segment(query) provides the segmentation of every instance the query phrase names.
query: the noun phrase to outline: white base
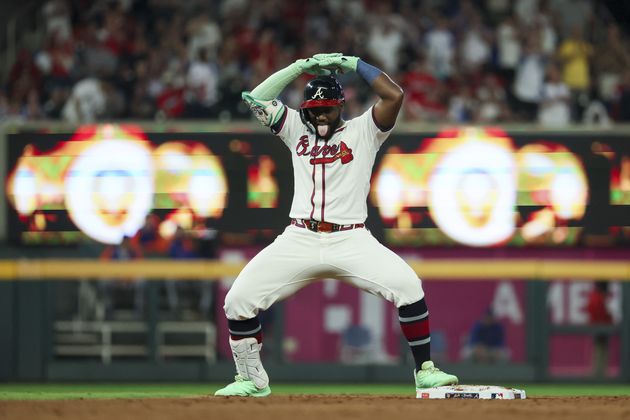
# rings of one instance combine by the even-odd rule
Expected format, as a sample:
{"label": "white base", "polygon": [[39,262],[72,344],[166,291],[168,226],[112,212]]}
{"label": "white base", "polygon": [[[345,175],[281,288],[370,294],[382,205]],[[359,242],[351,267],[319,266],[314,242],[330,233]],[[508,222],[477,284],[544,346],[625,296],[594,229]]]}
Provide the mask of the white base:
{"label": "white base", "polygon": [[497,386],[475,385],[456,385],[454,386],[445,386],[422,389],[417,389],[417,393],[416,397],[420,399],[449,399],[453,398],[458,399],[526,399],[526,392],[522,390]]}

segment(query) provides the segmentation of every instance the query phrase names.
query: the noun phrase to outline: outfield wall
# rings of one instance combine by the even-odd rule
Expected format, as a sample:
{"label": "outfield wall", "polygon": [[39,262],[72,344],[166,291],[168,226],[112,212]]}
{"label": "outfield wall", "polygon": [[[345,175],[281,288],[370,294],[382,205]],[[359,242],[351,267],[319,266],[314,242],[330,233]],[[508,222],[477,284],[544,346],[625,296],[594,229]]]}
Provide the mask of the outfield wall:
{"label": "outfield wall", "polygon": [[[540,381],[557,380],[630,381],[630,309],[628,236],[630,195],[630,132],[623,127],[609,131],[577,129],[544,132],[534,127],[444,129],[402,125],[377,158],[369,202],[369,227],[376,236],[407,259],[425,283],[432,315],[434,358],[466,381]],[[4,149],[0,163],[9,198],[0,201],[6,245],[0,251],[0,337],[8,338],[0,348],[0,380],[24,381],[77,380],[224,380],[233,374],[221,308],[222,297],[245,261],[286,226],[292,188],[285,147],[254,125],[140,124],[143,132],[124,130],[132,144],[142,144],[157,166],[148,208],[165,222],[184,206],[220,234],[218,259],[180,262],[149,258],[138,262],[98,262],[108,234],[124,235],[135,228],[118,226],[92,231],[73,212],[69,191],[76,195],[81,182],[70,191],[66,173],[93,175],[92,166],[73,167],[73,156],[83,154],[116,129],[101,126],[102,131],[43,124],[5,128],[0,144]],[[327,281],[310,286],[263,316],[266,332],[265,359],[274,380],[357,381],[408,381],[411,363],[397,330],[394,308],[339,282]],[[493,307],[505,328],[509,358],[503,364],[488,366],[472,363],[462,356],[466,334],[489,305]],[[139,287],[145,301],[141,316],[123,311],[112,319],[99,309],[101,289],[116,279],[125,281],[124,293]],[[459,189],[440,201],[430,191],[450,185],[440,174],[450,172],[461,175],[462,182],[514,197],[500,213],[490,211],[500,205],[489,194],[485,203]],[[585,304],[594,280],[610,281],[611,293],[607,301],[614,323],[606,326],[588,325]],[[448,167],[446,157],[458,161],[464,144],[474,144],[510,164],[511,184],[496,175],[505,167],[478,176],[484,162],[470,158]],[[196,171],[163,176],[173,166],[158,166],[164,150],[182,157],[205,156]],[[195,190],[183,191],[176,181],[196,178],[226,187],[209,198]],[[356,353],[345,342],[354,326],[368,326],[369,344]],[[173,291],[193,301],[194,311],[175,314],[167,308]],[[594,369],[601,357],[592,337],[610,337],[603,373]],[[21,180],[40,179],[40,184],[13,183],[21,161],[29,171]],[[462,207],[447,220],[440,217],[450,211],[444,203],[463,198]],[[198,196],[210,200],[195,207]],[[276,166],[264,179],[270,161]],[[513,214],[513,218],[494,217],[498,214]],[[115,166],[116,176],[127,169]],[[484,243],[469,243],[482,236]]]}
{"label": "outfield wall", "polygon": [[[80,318],[77,311],[80,290],[88,285],[99,284],[98,278],[133,278],[144,266],[134,267],[132,263],[101,263],[86,261],[31,260],[30,273],[46,272],[47,281],[25,277],[0,283],[1,331],[9,340],[2,348],[0,371],[4,380],[219,380],[231,366],[221,302],[239,265],[232,262],[214,267],[208,272],[225,270],[226,275],[214,281],[204,276],[194,283],[212,287],[215,301],[205,319],[174,320],[166,318],[160,293],[164,283],[160,278],[171,278],[181,271],[181,263],[160,261],[161,277],[154,272],[143,288],[148,300],[144,318],[121,321]],[[615,323],[610,326],[592,326],[585,323],[584,299],[592,283],[577,271],[611,263],[615,260],[581,262],[574,274],[563,281],[519,280],[515,274],[533,260],[516,260],[514,267],[501,260],[503,280],[483,280],[481,275],[449,279],[445,276],[457,260],[434,259],[424,255],[435,276],[425,277],[425,288],[431,304],[434,358],[455,371],[465,380],[541,381],[561,379],[627,381],[628,327],[628,281],[613,282],[610,305],[614,308]],[[313,370],[313,378],[321,381],[366,378],[376,381],[405,381],[410,367],[406,346],[401,342],[394,309],[386,303],[346,285],[328,280],[308,287],[264,315],[266,358],[275,376],[285,380],[309,380],[295,373]],[[506,331],[510,360],[491,367],[462,360],[461,341],[479,315],[489,304],[493,306]],[[343,331],[354,325],[368,325],[374,339],[358,359],[343,357]],[[596,334],[611,336],[607,367],[603,378],[593,378],[593,338]],[[211,339],[200,343],[166,343],[163,332],[169,325]],[[53,279],[58,262],[77,269],[73,279]],[[565,273],[571,262],[565,260],[547,260],[548,267],[565,265]],[[467,263],[464,259],[461,266],[474,269],[479,260]],[[409,260],[414,267],[422,267],[424,260]],[[190,353],[168,354],[170,350],[199,351]],[[81,270],[92,265],[100,270],[100,275],[93,269]],[[200,328],[203,320],[214,327]],[[134,333],[142,335],[139,339],[131,340]],[[194,263],[187,262],[189,274]],[[200,262],[206,268],[212,263]]]}

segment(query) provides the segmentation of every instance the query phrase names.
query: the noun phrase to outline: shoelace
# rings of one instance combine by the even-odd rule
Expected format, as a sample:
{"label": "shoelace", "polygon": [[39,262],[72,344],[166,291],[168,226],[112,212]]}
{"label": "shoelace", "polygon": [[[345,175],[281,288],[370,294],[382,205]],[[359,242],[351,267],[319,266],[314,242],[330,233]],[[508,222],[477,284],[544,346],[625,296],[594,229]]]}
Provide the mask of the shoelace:
{"label": "shoelace", "polygon": [[422,369],[421,372],[422,372],[432,373],[441,372],[440,369],[434,366],[428,369]]}

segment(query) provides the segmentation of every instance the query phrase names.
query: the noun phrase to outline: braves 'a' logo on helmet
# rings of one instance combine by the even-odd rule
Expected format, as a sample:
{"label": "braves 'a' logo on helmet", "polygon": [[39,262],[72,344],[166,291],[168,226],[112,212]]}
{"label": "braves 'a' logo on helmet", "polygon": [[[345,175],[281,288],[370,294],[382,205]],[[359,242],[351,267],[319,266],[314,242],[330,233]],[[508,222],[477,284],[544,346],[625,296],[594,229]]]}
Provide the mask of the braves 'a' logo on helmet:
{"label": "braves 'a' logo on helmet", "polygon": [[325,99],[324,93],[324,89],[326,89],[326,87],[320,87],[322,86],[316,88],[318,89],[313,94],[310,99]]}

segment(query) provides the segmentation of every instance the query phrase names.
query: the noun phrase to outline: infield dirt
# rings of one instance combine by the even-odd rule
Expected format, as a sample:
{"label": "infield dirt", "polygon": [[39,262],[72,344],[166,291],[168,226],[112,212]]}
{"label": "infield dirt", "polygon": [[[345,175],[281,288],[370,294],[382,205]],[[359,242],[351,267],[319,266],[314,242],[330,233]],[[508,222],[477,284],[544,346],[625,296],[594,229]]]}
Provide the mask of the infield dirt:
{"label": "infield dirt", "polygon": [[465,420],[521,420],[544,419],[554,420],[583,418],[588,419],[630,419],[630,397],[612,397],[534,398],[522,400],[418,400],[412,397],[343,395],[339,396],[295,395],[291,396],[275,396],[259,399],[204,397],[169,399],[127,399],[105,400],[87,399],[47,401],[0,401],[0,419],[23,420],[122,420],[126,419],[143,420],[179,419],[191,420],[230,419],[282,420],[286,419],[297,420],[369,419],[390,420],[400,419],[445,420],[450,419]]}

